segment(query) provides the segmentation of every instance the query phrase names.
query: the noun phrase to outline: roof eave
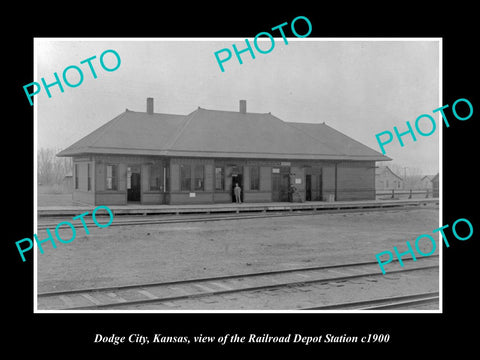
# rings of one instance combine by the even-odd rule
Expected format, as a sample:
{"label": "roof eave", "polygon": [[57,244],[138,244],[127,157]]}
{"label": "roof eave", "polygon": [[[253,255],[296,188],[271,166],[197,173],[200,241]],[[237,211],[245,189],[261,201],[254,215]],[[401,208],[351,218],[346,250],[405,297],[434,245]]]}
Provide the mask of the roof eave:
{"label": "roof eave", "polygon": [[383,155],[375,156],[336,155],[314,154],[293,154],[271,153],[228,152],[208,151],[174,150],[148,149],[103,148],[79,148],[77,149],[66,149],[58,153],[56,156],[61,157],[68,157],[79,156],[87,154],[100,154],[123,155],[165,156],[170,156],[204,158],[245,158],[252,159],[256,158],[271,159],[309,160],[355,161],[389,161],[393,159]]}

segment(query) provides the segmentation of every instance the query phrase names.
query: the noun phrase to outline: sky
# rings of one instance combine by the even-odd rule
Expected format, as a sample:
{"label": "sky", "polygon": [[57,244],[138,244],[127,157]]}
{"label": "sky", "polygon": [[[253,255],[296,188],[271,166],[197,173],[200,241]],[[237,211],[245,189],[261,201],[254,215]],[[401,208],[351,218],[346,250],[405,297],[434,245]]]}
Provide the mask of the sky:
{"label": "sky", "polygon": [[[241,54],[243,65],[238,62],[232,48],[234,43],[240,51],[246,47],[244,38],[200,39],[57,39],[35,38],[35,75],[33,81],[40,82],[43,77],[47,84],[54,82],[54,71],[61,78],[64,69],[71,65],[79,66],[84,76],[83,82],[77,87],[64,86],[63,94],[56,85],[50,88],[52,98],[48,98],[44,88],[34,97],[37,132],[37,147],[64,149],[128,109],[136,111],[146,111],[146,97],[154,97],[154,112],[186,115],[200,107],[208,109],[238,111],[240,98],[247,100],[247,112],[270,113],[287,122],[325,123],[373,149],[381,151],[374,135],[397,127],[400,132],[407,130],[406,120],[414,127],[417,116],[429,113],[436,121],[437,129],[431,136],[423,137],[417,134],[416,142],[408,135],[403,137],[406,146],[401,147],[397,140],[385,146],[386,155],[393,159],[392,163],[402,167],[420,169],[423,175],[436,174],[439,169],[439,114],[431,112],[440,106],[440,45],[438,39],[356,39],[288,38],[288,45],[281,37],[275,39],[273,50],[266,54],[259,53],[252,44],[255,59],[247,52]],[[111,48],[120,55],[121,63],[117,70],[109,72],[102,68],[99,61],[100,55]],[[213,53],[227,47],[232,53],[232,58],[223,64],[225,72],[221,71]],[[98,78],[94,79],[87,64],[79,62],[96,55],[92,62]],[[106,67],[114,67],[117,59],[110,53],[104,56]],[[68,79],[72,84],[80,81],[75,70],[68,70]],[[265,51],[272,45],[266,37],[257,44]],[[432,125],[423,119],[419,125],[423,132],[428,132]]]}

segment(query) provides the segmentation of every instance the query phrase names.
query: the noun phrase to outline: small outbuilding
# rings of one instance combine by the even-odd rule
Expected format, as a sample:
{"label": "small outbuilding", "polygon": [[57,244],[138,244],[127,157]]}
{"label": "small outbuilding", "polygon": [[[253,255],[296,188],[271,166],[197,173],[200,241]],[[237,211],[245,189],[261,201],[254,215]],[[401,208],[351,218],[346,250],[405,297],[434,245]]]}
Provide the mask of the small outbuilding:
{"label": "small outbuilding", "polygon": [[425,190],[432,191],[433,187],[433,185],[432,181],[435,176],[436,175],[426,175],[422,177],[419,184],[419,188],[423,190]]}
{"label": "small outbuilding", "polygon": [[431,183],[432,181],[432,189],[434,199],[439,197],[439,173],[438,173],[432,178]]}
{"label": "small outbuilding", "polygon": [[377,191],[386,190],[404,190],[405,186],[404,185],[404,181],[401,177],[396,174],[387,166],[380,166],[376,168],[375,175],[375,186]]}

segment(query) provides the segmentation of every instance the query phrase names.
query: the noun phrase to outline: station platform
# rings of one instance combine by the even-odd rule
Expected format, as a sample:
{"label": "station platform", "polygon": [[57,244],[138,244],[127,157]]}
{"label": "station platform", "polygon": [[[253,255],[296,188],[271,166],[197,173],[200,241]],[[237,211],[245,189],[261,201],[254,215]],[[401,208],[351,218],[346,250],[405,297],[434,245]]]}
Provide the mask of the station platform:
{"label": "station platform", "polygon": [[[439,203],[439,198],[427,198],[423,199],[391,200],[337,201],[333,202],[313,201],[301,202],[242,203],[238,204],[234,203],[220,204],[178,205],[144,205],[140,204],[114,205],[108,206],[111,211],[116,215],[141,215],[164,214],[186,214],[201,213],[205,214],[214,213],[266,212],[281,211],[311,211],[351,209],[372,208],[379,208],[434,205]],[[41,206],[37,207],[37,217],[64,216],[75,216],[83,213],[87,211],[91,213],[96,206],[92,205],[74,205],[70,206]]]}

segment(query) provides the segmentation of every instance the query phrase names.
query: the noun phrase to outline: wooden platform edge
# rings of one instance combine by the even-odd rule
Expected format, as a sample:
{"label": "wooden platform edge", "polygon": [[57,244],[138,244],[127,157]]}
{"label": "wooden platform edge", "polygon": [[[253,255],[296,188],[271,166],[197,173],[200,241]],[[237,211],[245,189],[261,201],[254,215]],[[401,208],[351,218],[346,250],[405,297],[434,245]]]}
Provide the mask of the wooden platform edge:
{"label": "wooden platform edge", "polygon": [[[219,204],[191,205],[153,205],[137,206],[133,207],[126,205],[108,206],[115,215],[131,215],[162,214],[213,213],[225,213],[283,211],[308,210],[316,211],[336,209],[374,208],[377,207],[383,208],[388,207],[413,206],[418,206],[432,204],[439,204],[439,199],[435,198],[428,199],[388,200],[351,201],[349,202],[314,202],[273,204],[269,203],[235,204],[227,204],[223,205]],[[37,212],[37,217],[58,216],[75,216],[83,213],[87,211],[92,212],[95,206],[52,207],[38,207]]]}

